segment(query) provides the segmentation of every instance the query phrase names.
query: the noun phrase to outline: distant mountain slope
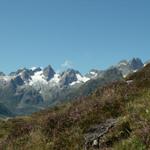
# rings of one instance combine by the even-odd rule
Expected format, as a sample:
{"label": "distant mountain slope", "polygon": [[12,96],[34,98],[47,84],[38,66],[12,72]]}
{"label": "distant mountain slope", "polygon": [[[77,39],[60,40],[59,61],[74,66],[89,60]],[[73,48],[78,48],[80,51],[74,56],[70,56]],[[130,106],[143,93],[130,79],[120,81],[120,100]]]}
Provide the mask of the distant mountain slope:
{"label": "distant mountain slope", "polygon": [[0,118],[11,117],[12,117],[15,115],[11,112],[10,111],[5,105],[0,103]]}
{"label": "distant mountain slope", "polygon": [[73,102],[69,102],[62,105],[58,106],[33,114],[30,116],[22,117],[0,122],[0,148],[8,150],[9,149],[28,149],[32,150],[36,149],[47,150],[81,150],[85,149],[90,150],[94,150],[95,148],[103,150],[107,149],[108,150],[131,150],[145,150],[150,149],[150,140],[149,136],[150,124],[150,77],[150,63],[142,69],[128,76],[125,80],[119,81],[114,82],[102,87],[98,87],[92,94],[86,97],[83,97]]}
{"label": "distant mountain slope", "polygon": [[138,58],[133,58],[132,60],[126,61],[122,61],[110,68],[105,70],[99,70],[93,69],[88,73],[86,75],[82,75],[79,71],[72,69],[68,69],[60,73],[55,72],[51,65],[49,65],[43,69],[39,67],[29,69],[25,68],[20,69],[7,75],[1,72],[0,75],[0,102],[4,104],[9,110],[13,112],[17,115],[23,115],[32,113],[50,106],[53,106],[59,103],[80,97],[89,95],[92,92],[98,87],[100,87],[114,81],[123,79],[122,74],[124,77],[129,74],[137,71],[143,67],[142,61]]}
{"label": "distant mountain slope", "polygon": [[80,97],[87,96],[89,95],[99,87],[102,87],[110,83],[117,81],[123,80],[123,77],[120,71],[116,68],[112,68],[102,72],[101,75],[96,78],[92,78],[92,79],[88,81],[84,84],[75,90],[75,89],[69,93],[68,91],[67,98],[67,99],[71,99]]}
{"label": "distant mountain slope", "polygon": [[125,77],[129,74],[135,72],[140,69],[144,66],[143,61],[142,63],[141,59],[137,58],[134,58],[130,60],[129,61],[125,60],[120,61],[117,65],[113,66],[114,67],[121,71],[124,77]]}

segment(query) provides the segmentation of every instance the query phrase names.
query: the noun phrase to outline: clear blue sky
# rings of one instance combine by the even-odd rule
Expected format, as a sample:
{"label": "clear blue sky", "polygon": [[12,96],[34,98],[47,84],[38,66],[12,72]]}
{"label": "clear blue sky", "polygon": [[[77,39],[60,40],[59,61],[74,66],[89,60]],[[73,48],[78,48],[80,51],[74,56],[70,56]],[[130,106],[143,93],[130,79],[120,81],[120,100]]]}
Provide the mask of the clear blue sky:
{"label": "clear blue sky", "polygon": [[84,73],[93,68],[104,69],[122,59],[129,59],[133,57],[141,57],[144,61],[150,58],[150,0],[1,0],[0,3],[0,70],[7,73],[20,67],[43,66],[50,64],[57,70],[61,68],[61,64],[66,60],[72,62],[74,68],[79,70]]}

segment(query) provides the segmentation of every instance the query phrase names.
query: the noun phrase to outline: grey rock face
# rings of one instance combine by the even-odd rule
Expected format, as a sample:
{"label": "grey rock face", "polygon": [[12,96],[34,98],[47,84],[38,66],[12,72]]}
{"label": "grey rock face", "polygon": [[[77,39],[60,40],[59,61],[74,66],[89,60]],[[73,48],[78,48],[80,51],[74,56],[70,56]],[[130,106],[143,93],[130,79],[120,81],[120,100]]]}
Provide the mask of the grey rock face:
{"label": "grey rock face", "polygon": [[38,67],[33,70],[32,71],[33,73],[43,70],[39,67]]}
{"label": "grey rock face", "polygon": [[122,79],[122,74],[120,70],[116,68],[111,68],[109,69],[104,72],[102,77],[113,81],[117,80]]}
{"label": "grey rock face", "polygon": [[45,69],[44,67],[43,73],[46,78],[47,82],[48,81],[52,78],[54,77],[55,72],[51,66],[52,65],[48,65]]}
{"label": "grey rock face", "polygon": [[7,90],[8,88],[8,92],[9,90],[15,93],[17,86],[14,80],[11,79],[9,83],[8,81],[5,87]]}
{"label": "grey rock face", "polygon": [[99,148],[100,144],[100,138],[102,138],[110,129],[116,125],[117,121],[116,119],[110,119],[106,120],[106,122],[92,126],[93,127],[90,127],[85,135],[85,149],[87,150],[91,147],[93,146],[97,148]]}
{"label": "grey rock face", "polygon": [[2,72],[0,72],[0,76],[4,76],[6,75]]}
{"label": "grey rock face", "polygon": [[16,72],[12,72],[8,74],[10,75],[8,76],[15,76],[16,74]]}
{"label": "grey rock face", "polygon": [[22,80],[27,81],[31,78],[29,77],[35,73],[33,71],[29,69],[23,68],[24,69],[20,69],[15,72],[12,72],[8,75],[13,76],[20,76]]}
{"label": "grey rock face", "polygon": [[33,89],[30,89],[26,91],[25,92],[21,100],[21,103],[26,104],[34,105],[38,105],[42,103],[43,102],[43,98],[42,97],[37,91]]}
{"label": "grey rock face", "polygon": [[119,62],[115,67],[122,72],[123,76],[127,76],[129,74],[133,71],[128,62],[129,61],[123,60]]}
{"label": "grey rock face", "polygon": [[85,76],[91,79],[93,78],[97,78],[102,76],[104,72],[105,71],[95,69],[91,69],[89,72],[89,74],[88,72]]}
{"label": "grey rock face", "polygon": [[141,69],[144,65],[142,61],[140,61],[142,60],[138,58],[134,58],[130,60],[129,61],[125,60],[120,61],[117,65],[113,66],[115,67],[121,71],[123,75],[123,76],[127,76],[128,74],[132,73],[137,70]]}
{"label": "grey rock face", "polygon": [[27,80],[31,79],[31,75],[33,75],[33,72],[30,70],[24,70],[21,74],[20,76],[23,81],[29,81]]}
{"label": "grey rock face", "polygon": [[61,82],[60,80],[61,85],[62,85],[66,86],[75,81],[77,81],[77,77],[76,74],[80,74],[80,72],[72,69],[68,69],[68,70],[63,72],[61,75]]}
{"label": "grey rock face", "polygon": [[137,58],[133,58],[133,59],[129,61],[129,63],[132,69],[135,70],[142,68],[144,64],[143,63],[141,60],[142,59]]}
{"label": "grey rock face", "polygon": [[15,85],[19,85],[19,86],[24,84],[24,82],[21,78],[20,76],[17,76],[13,79],[13,83],[14,81]]}
{"label": "grey rock face", "polygon": [[8,75],[12,76],[14,76],[18,75],[25,70],[27,69],[25,68],[21,69],[19,69],[15,72],[12,72]]}

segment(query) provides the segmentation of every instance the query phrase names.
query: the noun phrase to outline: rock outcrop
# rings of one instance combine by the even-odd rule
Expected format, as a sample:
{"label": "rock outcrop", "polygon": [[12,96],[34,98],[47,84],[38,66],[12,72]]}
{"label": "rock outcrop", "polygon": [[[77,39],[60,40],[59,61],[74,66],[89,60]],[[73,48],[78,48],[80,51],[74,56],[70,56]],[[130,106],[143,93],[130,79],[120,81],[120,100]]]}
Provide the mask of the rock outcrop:
{"label": "rock outcrop", "polygon": [[91,147],[96,148],[98,149],[100,145],[100,139],[107,133],[108,133],[111,128],[114,127],[117,121],[116,119],[110,119],[106,120],[106,122],[92,126],[93,127],[90,127],[85,135],[85,150],[87,150]]}

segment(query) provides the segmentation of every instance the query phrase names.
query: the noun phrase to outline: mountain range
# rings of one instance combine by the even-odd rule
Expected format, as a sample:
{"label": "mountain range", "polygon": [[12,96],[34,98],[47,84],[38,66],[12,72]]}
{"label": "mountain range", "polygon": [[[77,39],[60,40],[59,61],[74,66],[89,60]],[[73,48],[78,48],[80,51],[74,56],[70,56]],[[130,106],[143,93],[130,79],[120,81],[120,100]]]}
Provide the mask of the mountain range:
{"label": "mountain range", "polygon": [[0,72],[0,112],[1,116],[5,116],[8,117],[12,116],[30,114],[37,111],[50,107],[54,106],[57,104],[91,94],[97,87],[100,87],[115,81],[122,80],[128,75],[133,73],[144,67],[147,63],[143,63],[140,58],[134,58],[128,61],[124,59],[117,64],[112,66],[105,70],[100,70],[94,69],[90,70],[87,74],[83,75],[78,71],[73,69],[68,69],[60,73],[55,72],[51,65],[49,65],[43,69],[39,67],[34,67],[30,69],[25,68],[12,72],[8,75],[6,75],[2,72]]}
{"label": "mountain range", "polygon": [[[82,86],[76,88],[78,92],[84,90],[86,86],[93,86],[94,91],[90,94],[76,98],[52,107],[33,113],[30,115],[7,118],[0,119],[0,149],[5,150],[36,150],[84,150],[107,150],[149,150],[150,148],[150,106],[150,64],[144,65],[141,69],[137,69],[135,64],[132,73],[123,78],[114,78],[114,75],[123,75],[113,66],[103,73],[103,75],[98,78],[91,79],[82,84]],[[0,102],[0,113],[4,113],[0,117],[11,115],[9,110]],[[37,91],[29,88],[24,97],[32,95],[32,103],[35,102],[35,96],[38,92]],[[41,94],[35,104],[44,102]],[[25,102],[18,99],[19,104]],[[114,79],[106,82],[109,78]],[[24,106],[25,112],[28,110]],[[79,74],[79,71],[74,73]],[[120,66],[119,64],[114,66]],[[87,93],[92,90],[87,91]]]}

